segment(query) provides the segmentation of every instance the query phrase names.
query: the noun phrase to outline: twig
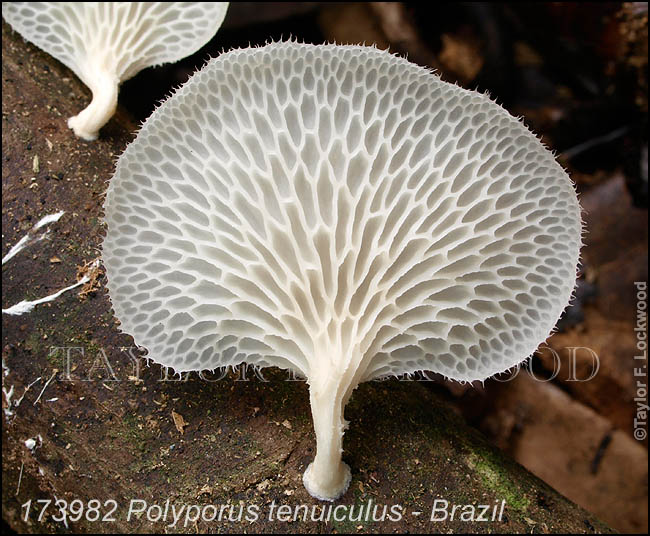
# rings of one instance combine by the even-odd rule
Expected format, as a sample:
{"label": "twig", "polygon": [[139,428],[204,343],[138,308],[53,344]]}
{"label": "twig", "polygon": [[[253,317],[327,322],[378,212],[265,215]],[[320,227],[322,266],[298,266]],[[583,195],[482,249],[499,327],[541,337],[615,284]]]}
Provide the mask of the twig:
{"label": "twig", "polygon": [[[47,232],[35,237],[29,233],[22,238],[18,243],[14,245],[2,259],[2,263],[3,265],[23,249],[29,245],[46,237],[48,233]],[[54,214],[51,214],[44,217],[34,226],[30,232],[35,231],[51,223],[57,222],[64,213],[64,211],[61,211]]]}
{"label": "twig", "polygon": [[79,286],[83,285],[91,279],[86,276],[76,283],[70,286],[64,288],[51,295],[39,299],[34,301],[28,301],[24,300],[7,309],[2,309],[2,314],[17,315],[21,315],[25,313],[29,313],[36,305],[52,301],[64,293]]}
{"label": "twig", "polygon": [[611,142],[626,134],[630,129],[629,125],[617,129],[607,134],[585,141],[566,150],[561,153],[561,157],[569,160],[588,150],[603,144]]}
{"label": "twig", "polygon": [[26,387],[24,392],[22,396],[14,403],[14,407],[18,407],[31,387],[36,383],[41,380],[41,379],[40,375],[37,379],[32,382]]}
{"label": "twig", "polygon": [[16,497],[19,493],[20,488],[21,484],[22,477],[24,464],[24,460],[22,463],[21,461],[21,466],[19,476],[16,493],[15,492]]}
{"label": "twig", "polygon": [[54,378],[58,371],[59,370],[55,369],[52,375],[45,384],[42,390],[33,404],[34,405],[36,405],[40,400],[45,390],[50,383]]}

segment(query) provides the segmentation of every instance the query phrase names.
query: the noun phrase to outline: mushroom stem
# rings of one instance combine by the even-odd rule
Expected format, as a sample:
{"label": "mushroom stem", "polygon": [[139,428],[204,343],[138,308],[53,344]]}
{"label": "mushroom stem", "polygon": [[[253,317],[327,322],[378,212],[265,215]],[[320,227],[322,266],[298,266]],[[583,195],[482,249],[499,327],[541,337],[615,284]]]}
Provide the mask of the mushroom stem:
{"label": "mushroom stem", "polygon": [[97,139],[99,130],[112,116],[115,112],[117,106],[118,94],[119,78],[102,72],[101,77],[91,87],[93,97],[91,103],[82,111],[77,115],[68,119],[68,125],[74,132],[78,136],[85,140],[90,141]]}
{"label": "mushroom stem", "polygon": [[343,435],[348,423],[343,418],[343,412],[345,404],[338,382],[328,382],[327,387],[310,385],[310,398],[312,414],[316,438],[316,455],[313,462],[308,466],[303,476],[303,482],[307,490],[312,496],[321,500],[333,501],[340,497],[347,491],[351,478],[350,467],[342,461],[342,447]]}

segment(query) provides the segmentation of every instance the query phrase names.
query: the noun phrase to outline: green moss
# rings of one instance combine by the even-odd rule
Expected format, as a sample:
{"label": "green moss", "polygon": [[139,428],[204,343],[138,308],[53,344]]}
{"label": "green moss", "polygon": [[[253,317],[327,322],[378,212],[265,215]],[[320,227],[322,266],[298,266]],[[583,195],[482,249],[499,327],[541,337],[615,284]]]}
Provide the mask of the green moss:
{"label": "green moss", "polygon": [[501,469],[502,465],[492,459],[492,455],[487,455],[483,452],[482,455],[472,454],[469,456],[468,465],[477,472],[485,486],[497,495],[499,499],[505,499],[508,508],[521,512],[525,512],[530,505],[530,501],[514,482],[509,478],[505,472]]}
{"label": "green moss", "polygon": [[[122,419],[118,425],[112,427],[107,431],[107,435],[117,440],[121,440],[128,444],[129,448],[136,450],[141,454],[150,454],[150,447],[154,441],[153,437],[146,427],[140,428],[141,424],[136,415],[127,414]],[[147,465],[151,465],[155,464],[155,456],[147,456],[145,461],[140,469]]]}
{"label": "green moss", "polygon": [[25,342],[26,348],[30,350],[33,353],[39,353],[42,347],[42,342],[41,335],[36,331],[31,331],[27,337]]}
{"label": "green moss", "polygon": [[[372,518],[372,511],[369,517],[369,521],[364,520],[365,519],[369,502],[361,500],[362,494],[359,489],[354,489],[354,504],[344,503],[346,510],[346,515],[342,521],[337,521],[332,515],[332,525],[335,530],[340,533],[349,534],[355,533],[359,531],[365,531],[366,527],[373,523]],[[358,518],[361,517],[358,521],[350,519],[350,517]],[[363,509],[362,515],[358,515],[361,509]],[[374,504],[370,504],[371,511]],[[361,529],[357,529],[357,527],[362,527]]]}

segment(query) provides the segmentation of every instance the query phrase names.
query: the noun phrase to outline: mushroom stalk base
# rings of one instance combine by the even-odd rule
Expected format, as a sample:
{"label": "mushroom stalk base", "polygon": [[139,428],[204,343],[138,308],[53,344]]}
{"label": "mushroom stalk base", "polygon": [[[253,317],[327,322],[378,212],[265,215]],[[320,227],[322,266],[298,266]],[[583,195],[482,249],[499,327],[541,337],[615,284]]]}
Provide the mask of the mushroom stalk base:
{"label": "mushroom stalk base", "polygon": [[68,125],[74,132],[79,137],[85,140],[90,141],[97,139],[100,128],[106,124],[116,111],[118,99],[118,90],[119,80],[115,77],[108,75],[103,75],[99,81],[91,88],[93,95],[91,103],[81,112],[77,115],[68,119]]}
{"label": "mushroom stalk base", "polygon": [[351,479],[351,472],[349,466],[342,461],[342,442],[346,423],[343,419],[343,404],[340,396],[327,389],[316,394],[316,389],[310,388],[310,397],[312,413],[317,442],[317,447],[315,459],[307,468],[303,476],[303,483],[308,492],[314,497],[321,500],[333,501],[341,497],[348,489]]}

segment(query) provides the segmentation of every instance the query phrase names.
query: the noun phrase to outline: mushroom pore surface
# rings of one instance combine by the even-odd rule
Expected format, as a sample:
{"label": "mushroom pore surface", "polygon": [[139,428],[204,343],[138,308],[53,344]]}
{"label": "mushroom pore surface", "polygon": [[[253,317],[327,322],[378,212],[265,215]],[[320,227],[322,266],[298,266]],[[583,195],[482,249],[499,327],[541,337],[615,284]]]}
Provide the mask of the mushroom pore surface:
{"label": "mushroom pore surface", "polygon": [[2,15],[9,24],[26,39],[60,61],[74,72],[93,93],[92,103],[79,114],[69,119],[68,126],[80,137],[87,140],[97,139],[99,130],[115,112],[119,85],[146,67],[177,61],[195,52],[214,35],[224,19],[228,2],[2,2]]}
{"label": "mushroom pore surface", "polygon": [[381,50],[360,46],[310,45],[287,42],[229,52],[209,62],[153,114],[119,160],[104,206],[108,228],[102,251],[113,306],[124,330],[149,351],[148,357],[179,372],[242,364],[291,368],[308,379],[317,444],[317,455],[303,477],[310,494],[330,501],[343,493],[349,484],[350,469],[341,461],[344,405],[360,381],[428,369],[460,381],[482,380],[524,361],[549,334],[569,300],[574,285],[581,238],[580,210],[573,184],[548,150],[517,120],[485,96],[444,82],[431,72]]}

